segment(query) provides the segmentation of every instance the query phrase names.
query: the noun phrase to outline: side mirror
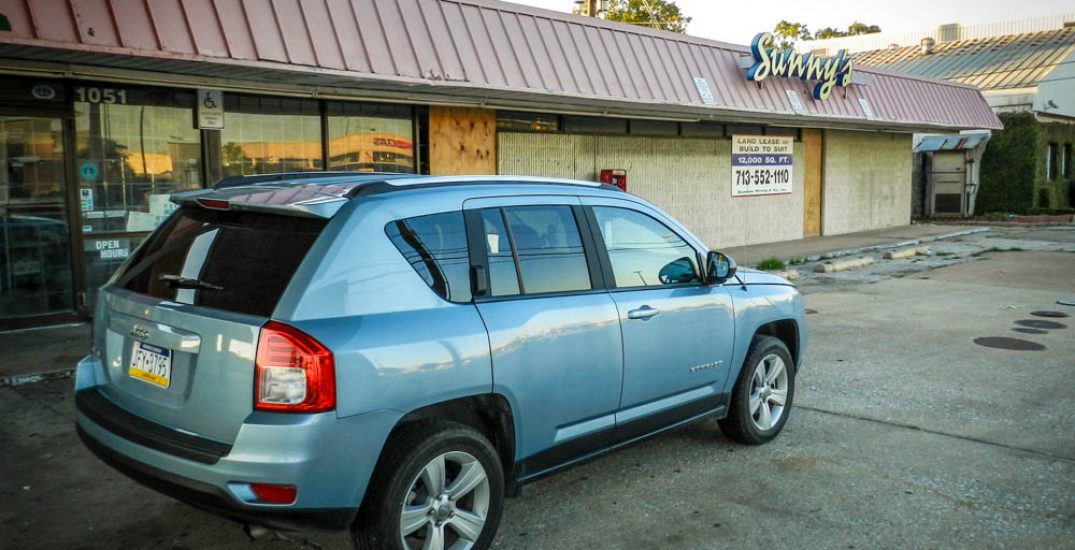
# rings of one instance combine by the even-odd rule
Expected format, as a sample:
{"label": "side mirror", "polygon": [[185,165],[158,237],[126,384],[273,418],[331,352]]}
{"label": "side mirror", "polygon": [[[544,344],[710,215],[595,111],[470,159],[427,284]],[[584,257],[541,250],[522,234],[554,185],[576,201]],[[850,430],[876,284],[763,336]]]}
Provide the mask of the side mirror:
{"label": "side mirror", "polygon": [[734,260],[730,257],[722,253],[714,251],[710,251],[707,255],[706,262],[706,274],[707,282],[714,284],[722,284],[729,279],[735,276],[737,270],[737,266]]}

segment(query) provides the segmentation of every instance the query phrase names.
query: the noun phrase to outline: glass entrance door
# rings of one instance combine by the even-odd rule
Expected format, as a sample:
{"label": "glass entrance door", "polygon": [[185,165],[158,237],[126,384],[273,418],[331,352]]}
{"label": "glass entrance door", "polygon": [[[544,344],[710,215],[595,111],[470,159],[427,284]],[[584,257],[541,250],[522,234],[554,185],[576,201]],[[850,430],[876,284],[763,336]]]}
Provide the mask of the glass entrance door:
{"label": "glass entrance door", "polygon": [[67,192],[65,174],[63,120],[58,117],[32,116],[13,116],[0,114],[0,330],[35,324],[34,318],[49,319],[75,312],[75,283],[72,271],[71,237],[68,221]]}

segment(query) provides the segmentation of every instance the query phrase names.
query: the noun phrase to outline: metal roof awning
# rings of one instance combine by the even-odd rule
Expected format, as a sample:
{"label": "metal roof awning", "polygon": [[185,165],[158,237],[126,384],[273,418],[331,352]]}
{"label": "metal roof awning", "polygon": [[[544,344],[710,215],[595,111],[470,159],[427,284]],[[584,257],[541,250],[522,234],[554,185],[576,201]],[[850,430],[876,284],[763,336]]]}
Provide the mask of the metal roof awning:
{"label": "metal roof awning", "polygon": [[974,149],[988,142],[990,134],[986,132],[979,133],[969,133],[946,135],[930,135],[924,136],[914,148],[915,153],[933,152],[942,151],[957,151]]}
{"label": "metal roof awning", "polygon": [[[349,2],[302,2],[298,0],[131,0],[120,3],[101,0],[9,0],[0,6],[13,30],[0,32],[0,71],[248,90],[252,86],[276,93],[477,106],[616,116],[645,116],[690,120],[723,119],[791,126],[841,127],[907,131],[928,130],[1001,129],[1001,123],[974,87],[863,68],[870,82],[839,90],[827,101],[813,101],[804,81],[775,77],[758,84],[746,80],[738,60],[748,48],[713,41],[490,0],[353,0]],[[697,77],[707,80],[713,99],[704,102],[695,84]],[[794,107],[787,91],[794,91],[805,101]]]}

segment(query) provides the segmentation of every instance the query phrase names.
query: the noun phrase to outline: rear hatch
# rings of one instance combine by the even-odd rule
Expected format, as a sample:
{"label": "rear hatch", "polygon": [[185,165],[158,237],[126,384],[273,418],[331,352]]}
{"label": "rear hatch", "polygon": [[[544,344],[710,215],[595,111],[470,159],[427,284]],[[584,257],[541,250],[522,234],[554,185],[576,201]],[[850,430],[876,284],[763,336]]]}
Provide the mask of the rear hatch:
{"label": "rear hatch", "polygon": [[102,291],[95,318],[95,348],[106,366],[107,382],[97,390],[115,404],[140,417],[180,431],[229,444],[233,443],[244,419],[253,411],[254,365],[259,332],[328,220],[302,208],[289,212],[285,205],[276,204],[267,209],[252,209],[209,194],[211,209],[190,200],[176,200],[184,205],[156,231]]}

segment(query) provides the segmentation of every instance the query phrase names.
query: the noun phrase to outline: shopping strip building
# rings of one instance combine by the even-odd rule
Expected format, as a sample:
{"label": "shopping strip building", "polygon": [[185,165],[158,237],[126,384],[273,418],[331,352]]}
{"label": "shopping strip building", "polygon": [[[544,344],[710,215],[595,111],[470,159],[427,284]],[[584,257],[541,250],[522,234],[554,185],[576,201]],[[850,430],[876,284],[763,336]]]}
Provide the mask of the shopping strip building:
{"label": "shopping strip building", "polygon": [[812,96],[817,80],[777,76],[750,81],[751,48],[487,0],[3,0],[0,7],[0,330],[65,321],[86,315],[94,291],[169,211],[168,193],[207,186],[225,176],[299,170],[339,170],[471,174],[519,174],[598,180],[604,170],[623,170],[627,191],[648,198],[685,222],[714,248],[882,228],[910,222],[911,134],[1001,127],[977,89],[967,86],[858,67],[822,101]]}

